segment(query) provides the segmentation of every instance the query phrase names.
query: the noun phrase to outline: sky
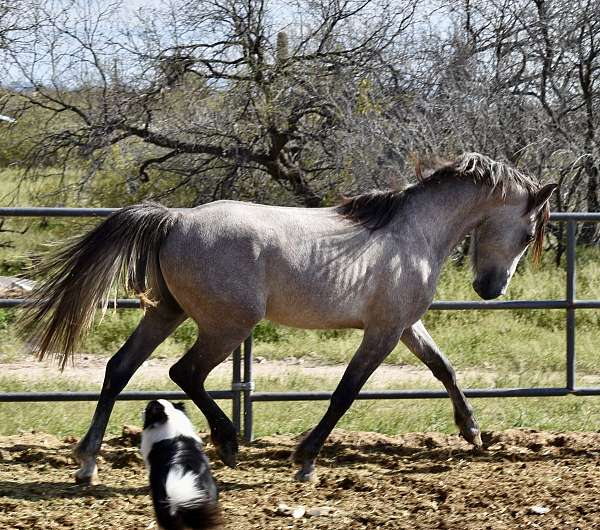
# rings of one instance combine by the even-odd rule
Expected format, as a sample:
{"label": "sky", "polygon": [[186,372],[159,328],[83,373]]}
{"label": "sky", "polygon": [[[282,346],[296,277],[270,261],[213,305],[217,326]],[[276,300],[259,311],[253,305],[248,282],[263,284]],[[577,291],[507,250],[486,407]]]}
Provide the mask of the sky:
{"label": "sky", "polygon": [[[44,62],[43,51],[43,41],[34,42],[24,47],[19,57],[25,63],[32,58],[34,52],[39,52],[36,56],[37,64],[34,77],[46,82],[50,79],[54,79],[63,84],[71,84],[80,72],[76,71],[86,63],[74,61],[72,57],[67,59],[73,40],[63,39],[63,43],[58,48],[59,54],[65,52],[60,68],[53,71],[48,62]],[[109,17],[104,24],[104,34],[110,36],[113,31],[116,39],[120,32],[129,30],[134,31],[144,22],[144,9],[156,9],[161,10],[169,6],[171,0],[122,0],[121,5],[121,17]],[[293,3],[283,0],[272,0],[268,2],[271,18],[274,24],[274,33],[292,23],[305,22],[302,18],[302,12],[292,8]],[[5,61],[5,71],[0,83],[4,85],[28,86],[25,75],[14,67],[6,67],[11,61]],[[111,3],[104,0],[75,0],[74,4],[83,7],[83,12],[94,12],[94,6],[104,9]],[[70,4],[71,0],[42,0],[42,5],[48,6],[53,5],[58,9],[63,6]],[[442,28],[447,24],[446,20],[439,12],[429,17],[429,21]],[[421,19],[428,19],[426,12],[432,10],[433,1],[420,2]],[[168,25],[163,25],[158,31],[158,35],[165,35],[165,40],[170,40],[166,36],[170,29]],[[124,65],[127,60],[126,54],[120,54],[119,59]],[[112,62],[111,55],[106,55],[102,60]],[[402,5],[402,0],[391,0],[397,2]],[[76,13],[76,10],[71,10],[70,14]],[[77,31],[82,30],[80,25]]]}

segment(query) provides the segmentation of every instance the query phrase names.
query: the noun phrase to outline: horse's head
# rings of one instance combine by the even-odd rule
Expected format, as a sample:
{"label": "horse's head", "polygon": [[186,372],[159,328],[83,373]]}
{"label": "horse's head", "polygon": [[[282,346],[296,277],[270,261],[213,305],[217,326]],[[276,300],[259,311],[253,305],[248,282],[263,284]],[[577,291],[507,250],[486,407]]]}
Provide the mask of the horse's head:
{"label": "horse's head", "polygon": [[504,294],[520,259],[530,244],[534,244],[534,258],[538,258],[542,248],[544,231],[549,211],[548,200],[557,186],[552,183],[532,193],[510,193],[499,202],[475,229],[472,235],[472,260],[475,276],[473,287],[479,296],[486,300],[493,299]]}

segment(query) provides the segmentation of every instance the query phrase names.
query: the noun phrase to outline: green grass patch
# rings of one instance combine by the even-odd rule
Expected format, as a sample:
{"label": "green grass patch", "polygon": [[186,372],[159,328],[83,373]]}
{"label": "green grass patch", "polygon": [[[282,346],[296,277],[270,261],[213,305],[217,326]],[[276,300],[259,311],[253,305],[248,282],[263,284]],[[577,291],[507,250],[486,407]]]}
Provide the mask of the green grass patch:
{"label": "green grass patch", "polygon": [[[472,400],[480,424],[483,430],[499,430],[514,427],[524,427],[549,430],[596,430],[600,422],[600,398],[594,397],[579,398],[570,396],[557,398],[513,398]],[[456,432],[452,417],[451,402],[447,399],[427,400],[382,400],[356,401],[339,424],[340,428],[361,431],[375,431],[387,434],[395,434],[403,432],[434,431],[451,433]],[[91,420],[95,404],[86,402],[70,403],[0,403],[0,435],[8,435],[33,429],[61,436],[82,436]],[[258,437],[274,434],[298,434],[314,426],[326,411],[327,402],[255,403],[255,433]],[[330,389],[335,386],[336,380],[293,375],[289,377],[257,379],[257,388],[261,390],[307,390]],[[89,390],[95,388],[82,382],[63,381],[50,379],[32,384],[1,378],[0,385],[3,390],[24,391]],[[140,425],[143,402],[117,402],[107,430],[111,434],[119,434],[124,424]],[[131,389],[146,389],[173,390],[173,386],[163,381],[150,381],[140,385],[133,385]],[[195,424],[200,430],[207,431],[205,419],[191,404],[188,409]],[[227,380],[211,380],[210,388],[227,388]],[[230,401],[220,401],[220,406],[228,413],[231,409]],[[440,386],[424,383],[423,388]],[[394,388],[406,388],[406,385],[398,384]]]}

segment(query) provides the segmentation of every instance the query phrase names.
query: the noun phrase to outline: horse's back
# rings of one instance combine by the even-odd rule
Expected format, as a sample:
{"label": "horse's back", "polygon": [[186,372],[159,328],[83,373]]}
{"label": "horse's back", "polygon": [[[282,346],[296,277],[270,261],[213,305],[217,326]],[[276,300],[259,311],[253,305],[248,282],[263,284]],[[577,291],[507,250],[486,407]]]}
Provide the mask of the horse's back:
{"label": "horse's back", "polygon": [[172,252],[183,252],[193,259],[199,259],[211,252],[217,252],[226,259],[229,257],[241,259],[245,267],[256,261],[260,254],[298,249],[311,242],[329,240],[335,233],[347,230],[342,219],[330,208],[322,208],[316,209],[272,206],[234,201],[217,201],[192,209],[179,211],[179,219],[165,245],[165,254]]}
{"label": "horse's back", "polygon": [[234,312],[235,318],[245,320],[266,317],[284,324],[301,327],[360,327],[362,307],[368,302],[371,270],[377,260],[371,255],[378,246],[378,237],[369,237],[364,230],[351,226],[330,208],[315,209],[275,207],[232,201],[219,201],[190,210],[180,210],[178,219],[161,250],[161,268],[170,290],[186,312],[198,309],[204,314],[218,315],[219,319]]}

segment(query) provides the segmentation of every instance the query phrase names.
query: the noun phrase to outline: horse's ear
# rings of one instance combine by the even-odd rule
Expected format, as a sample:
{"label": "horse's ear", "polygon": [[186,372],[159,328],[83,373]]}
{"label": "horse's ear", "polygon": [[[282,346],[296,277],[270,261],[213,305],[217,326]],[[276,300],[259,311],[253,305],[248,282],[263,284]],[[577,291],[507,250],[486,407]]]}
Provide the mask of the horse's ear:
{"label": "horse's ear", "polygon": [[539,211],[543,208],[550,198],[552,194],[558,187],[558,185],[554,183],[543,186],[536,194],[533,199],[530,211],[534,210]]}

